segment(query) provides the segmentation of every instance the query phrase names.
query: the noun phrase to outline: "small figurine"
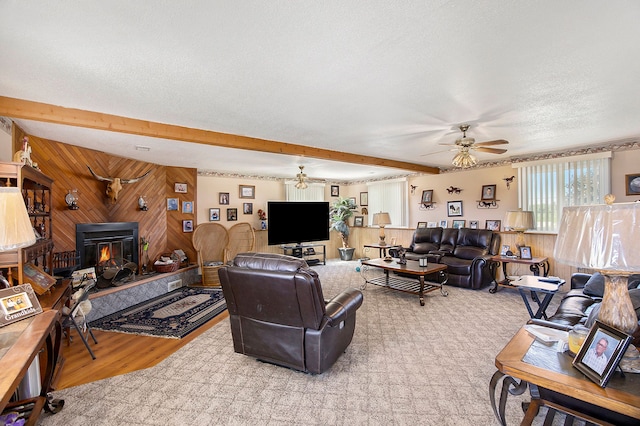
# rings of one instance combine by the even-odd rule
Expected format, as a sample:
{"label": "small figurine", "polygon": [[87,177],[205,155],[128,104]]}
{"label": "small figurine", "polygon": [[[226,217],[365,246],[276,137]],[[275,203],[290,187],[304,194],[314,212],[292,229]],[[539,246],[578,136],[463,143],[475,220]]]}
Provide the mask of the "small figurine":
{"label": "small figurine", "polygon": [[30,156],[31,154],[31,147],[28,142],[28,138],[26,135],[23,139],[23,148],[15,153],[13,159],[14,162],[20,162],[26,165],[33,167],[33,163]]}
{"label": "small figurine", "polygon": [[147,211],[148,209],[147,203],[143,197],[144,196],[140,195],[138,201],[138,205],[140,210],[143,211]]}

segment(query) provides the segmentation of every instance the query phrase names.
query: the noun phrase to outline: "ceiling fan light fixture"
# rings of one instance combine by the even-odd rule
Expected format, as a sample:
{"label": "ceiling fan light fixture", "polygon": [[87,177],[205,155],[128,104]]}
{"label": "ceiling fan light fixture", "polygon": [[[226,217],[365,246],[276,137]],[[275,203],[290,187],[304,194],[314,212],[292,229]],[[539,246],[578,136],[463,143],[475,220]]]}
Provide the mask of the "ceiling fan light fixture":
{"label": "ceiling fan light fixture", "polygon": [[452,163],[455,167],[464,168],[468,168],[473,166],[477,164],[477,159],[466,150],[463,150],[454,156]]}
{"label": "ceiling fan light fixture", "polygon": [[299,166],[301,172],[296,175],[298,181],[295,185],[295,188],[300,189],[304,189],[308,188],[308,186],[306,182],[307,175],[303,173],[304,166]]}

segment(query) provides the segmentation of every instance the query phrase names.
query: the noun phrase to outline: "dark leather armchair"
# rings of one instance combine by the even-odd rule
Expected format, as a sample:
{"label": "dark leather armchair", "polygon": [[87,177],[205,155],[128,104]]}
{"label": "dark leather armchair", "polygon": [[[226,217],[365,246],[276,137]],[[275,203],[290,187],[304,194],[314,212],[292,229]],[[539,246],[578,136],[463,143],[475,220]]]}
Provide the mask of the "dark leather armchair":
{"label": "dark leather armchair", "polygon": [[489,230],[483,230],[464,228],[460,228],[458,232],[456,243],[452,255],[442,257],[439,262],[447,265],[448,280],[447,284],[474,289],[478,289],[492,282],[493,278],[490,266],[490,257],[497,253],[500,240],[499,234],[493,232]]}
{"label": "dark leather armchair", "polygon": [[357,289],[346,290],[329,301],[324,301],[322,289],[317,273],[309,267],[303,259],[278,254],[258,253],[242,253],[235,258],[232,265],[220,268],[219,275],[229,314],[235,352],[247,355],[271,363],[314,374],[319,374],[329,369],[349,345],[354,333],[357,309],[362,305],[363,294]]}

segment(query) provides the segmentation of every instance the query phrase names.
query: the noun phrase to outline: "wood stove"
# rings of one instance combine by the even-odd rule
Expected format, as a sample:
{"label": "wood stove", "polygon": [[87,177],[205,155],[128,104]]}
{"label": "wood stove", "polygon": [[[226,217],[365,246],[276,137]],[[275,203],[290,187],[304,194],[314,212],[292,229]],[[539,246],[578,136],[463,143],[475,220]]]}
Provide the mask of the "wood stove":
{"label": "wood stove", "polygon": [[81,268],[96,267],[96,275],[101,275],[105,267],[121,266],[122,263],[132,262],[138,265],[138,222],[113,222],[111,223],[92,223],[76,225],[76,249],[79,253]]}

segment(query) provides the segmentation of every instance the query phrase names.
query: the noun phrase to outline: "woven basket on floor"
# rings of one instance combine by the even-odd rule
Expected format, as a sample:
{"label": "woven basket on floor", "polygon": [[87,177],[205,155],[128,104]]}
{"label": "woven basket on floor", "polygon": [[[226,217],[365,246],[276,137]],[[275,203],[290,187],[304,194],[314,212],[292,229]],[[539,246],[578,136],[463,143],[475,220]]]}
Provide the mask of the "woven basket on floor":
{"label": "woven basket on floor", "polygon": [[172,262],[173,263],[159,265],[154,262],[154,269],[159,273],[165,273],[177,271],[179,268],[179,261],[173,259],[171,255],[171,254],[164,253],[159,256],[156,260],[156,261],[163,257],[167,257],[172,258]]}

